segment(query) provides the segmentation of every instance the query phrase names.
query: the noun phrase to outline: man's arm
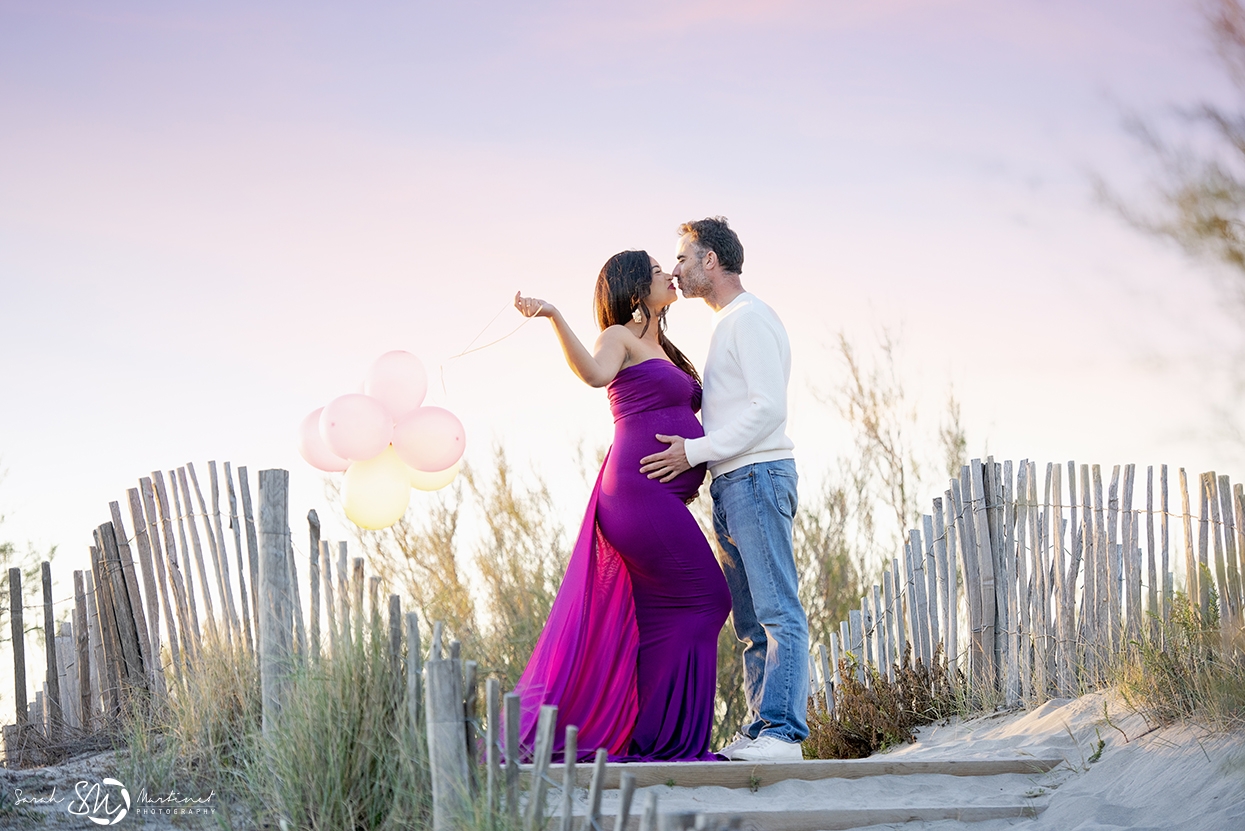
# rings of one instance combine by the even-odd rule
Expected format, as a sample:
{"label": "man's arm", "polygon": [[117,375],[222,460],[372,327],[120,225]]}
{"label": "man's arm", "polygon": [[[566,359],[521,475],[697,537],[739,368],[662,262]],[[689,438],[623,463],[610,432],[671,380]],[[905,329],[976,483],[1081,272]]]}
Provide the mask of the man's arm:
{"label": "man's arm", "polygon": [[687,439],[682,454],[690,466],[732,458],[745,452],[779,427],[787,416],[787,381],[780,343],[777,336],[759,317],[747,316],[736,323],[732,333],[734,342],[731,350],[739,364],[746,388],[747,406],[735,419],[700,438]]}

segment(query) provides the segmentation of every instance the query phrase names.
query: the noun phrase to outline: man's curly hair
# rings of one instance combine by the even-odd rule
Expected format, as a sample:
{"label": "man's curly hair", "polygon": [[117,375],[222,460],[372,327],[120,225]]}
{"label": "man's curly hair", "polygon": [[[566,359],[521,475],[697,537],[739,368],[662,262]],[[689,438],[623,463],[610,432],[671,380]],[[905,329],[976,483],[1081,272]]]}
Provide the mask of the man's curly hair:
{"label": "man's curly hair", "polygon": [[714,251],[723,270],[741,276],[744,259],[744,250],[737,234],[729,227],[727,218],[720,216],[714,216],[701,220],[685,222],[679,228],[678,233],[680,237],[689,233],[693,242],[701,251],[708,250]]}

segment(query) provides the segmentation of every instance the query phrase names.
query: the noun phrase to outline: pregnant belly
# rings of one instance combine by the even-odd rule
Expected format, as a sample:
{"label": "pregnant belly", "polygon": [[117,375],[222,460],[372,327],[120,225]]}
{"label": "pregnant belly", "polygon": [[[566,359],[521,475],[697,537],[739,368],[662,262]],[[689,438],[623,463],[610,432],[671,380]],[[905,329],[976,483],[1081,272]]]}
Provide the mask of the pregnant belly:
{"label": "pregnant belly", "polygon": [[646,456],[665,451],[670,446],[656,439],[656,434],[681,436],[687,439],[704,436],[703,428],[689,408],[681,408],[647,411],[619,419],[616,423],[614,441],[605,473],[603,488],[605,494],[641,498],[646,494],[669,493],[684,501],[694,496],[703,482],[706,472],[704,464],[697,466],[664,483],[640,473],[640,460]]}

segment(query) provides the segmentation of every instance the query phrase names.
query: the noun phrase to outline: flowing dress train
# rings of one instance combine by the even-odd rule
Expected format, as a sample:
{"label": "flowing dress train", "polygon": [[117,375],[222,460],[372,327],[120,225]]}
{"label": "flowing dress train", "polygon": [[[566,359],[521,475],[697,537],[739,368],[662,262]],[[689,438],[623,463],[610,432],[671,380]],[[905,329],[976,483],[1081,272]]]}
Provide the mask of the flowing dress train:
{"label": "flowing dress train", "polygon": [[665,359],[651,359],[622,369],[607,388],[615,425],[615,437],[598,477],[564,578],[531,659],[515,689],[521,700],[521,744],[525,758],[532,753],[540,705],[558,705],[554,758],[562,758],[566,725],[578,726],[578,756],[589,760],[597,748],[605,746],[612,761],[714,760],[709,748],[716,687],[717,636],[731,608],[730,592],[709,544],[683,501],[696,494],[706,474],[701,465],[664,484],[639,472],[641,457],[666,449],[655,434],[701,437],[703,430],[695,415],[700,403],[701,388],[694,379]]}

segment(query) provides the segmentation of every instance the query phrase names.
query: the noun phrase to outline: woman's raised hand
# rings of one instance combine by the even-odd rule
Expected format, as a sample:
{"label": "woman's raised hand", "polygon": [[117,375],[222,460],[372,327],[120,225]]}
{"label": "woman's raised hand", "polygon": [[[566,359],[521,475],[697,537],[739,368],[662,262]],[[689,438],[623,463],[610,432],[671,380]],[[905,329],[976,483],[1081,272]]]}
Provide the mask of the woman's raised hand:
{"label": "woman's raised hand", "polygon": [[540,299],[529,297],[523,297],[520,292],[516,292],[514,304],[516,309],[526,317],[552,317],[556,310],[552,305]]}

